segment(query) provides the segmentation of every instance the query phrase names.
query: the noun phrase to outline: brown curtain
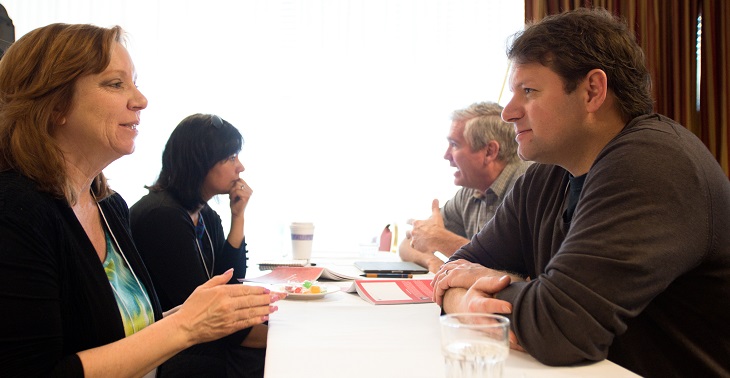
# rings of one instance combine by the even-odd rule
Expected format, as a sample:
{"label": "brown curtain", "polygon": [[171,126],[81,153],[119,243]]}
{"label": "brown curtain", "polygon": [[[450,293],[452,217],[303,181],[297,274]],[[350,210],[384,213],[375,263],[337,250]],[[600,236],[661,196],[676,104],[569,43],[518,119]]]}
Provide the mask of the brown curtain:
{"label": "brown curtain", "polygon": [[726,1],[712,0],[703,0],[700,5],[702,17],[701,69],[700,94],[700,116],[701,122],[698,135],[720,162],[727,175],[730,168],[730,158],[728,150],[730,143],[730,133],[727,128],[730,123],[730,61],[730,26],[728,22],[730,18],[730,3]]}
{"label": "brown curtain", "polygon": [[[525,22],[537,21],[548,15],[583,7],[602,7],[624,18],[637,36],[637,40],[646,53],[648,67],[652,76],[653,93],[655,100],[655,111],[672,118],[686,127],[699,137],[719,162],[726,174],[730,178],[730,158],[728,152],[730,137],[728,132],[730,99],[730,27],[727,22],[730,18],[730,2],[713,0],[525,0]],[[698,16],[702,16],[701,46],[698,46]],[[701,47],[700,68],[697,64],[698,47]],[[701,73],[698,87],[698,67]]]}

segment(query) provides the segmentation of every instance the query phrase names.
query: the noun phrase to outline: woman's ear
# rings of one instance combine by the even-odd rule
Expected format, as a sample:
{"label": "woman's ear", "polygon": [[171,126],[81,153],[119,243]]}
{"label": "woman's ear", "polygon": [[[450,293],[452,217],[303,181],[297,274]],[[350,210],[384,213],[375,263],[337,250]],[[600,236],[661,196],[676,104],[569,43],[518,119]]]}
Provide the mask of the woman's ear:
{"label": "woman's ear", "polygon": [[56,110],[54,110],[52,114],[53,122],[55,126],[61,126],[65,124],[66,124],[67,120],[66,120],[65,116],[62,115],[60,111]]}

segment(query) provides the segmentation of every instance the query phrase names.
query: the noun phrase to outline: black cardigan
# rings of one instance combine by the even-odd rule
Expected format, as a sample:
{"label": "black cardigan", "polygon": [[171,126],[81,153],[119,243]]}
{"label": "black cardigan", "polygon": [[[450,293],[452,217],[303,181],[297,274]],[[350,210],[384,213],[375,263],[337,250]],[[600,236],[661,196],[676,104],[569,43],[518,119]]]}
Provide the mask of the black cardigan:
{"label": "black cardigan", "polygon": [[[77,352],[111,343],[125,337],[122,320],[106,274],[95,250],[78,220],[66,201],[38,191],[36,183],[12,170],[0,173],[0,305],[4,320],[0,329],[0,364],[3,376],[83,376],[83,368]],[[156,320],[161,319],[161,309],[150,279],[129,233],[128,208],[121,196],[115,194],[99,202],[109,224],[132,268],[148,292]]]}
{"label": "black cardigan", "polygon": [[[211,261],[215,261],[212,275],[219,275],[234,267],[234,274],[229,283],[238,284],[238,278],[245,279],[246,271],[247,253],[245,239],[237,249],[227,242],[219,215],[206,204],[200,211],[207,230],[199,253],[195,227],[187,210],[167,191],[148,193],[130,208],[130,227],[134,241],[153,280],[163,311],[167,311],[183,303],[197,287],[209,280],[206,269],[211,269]],[[205,255],[207,267],[203,265],[200,254]]]}
{"label": "black cardigan", "polygon": [[[167,311],[183,303],[199,285],[203,284],[209,279],[200,258],[196,242],[195,227],[189,214],[175,198],[166,191],[148,193],[130,208],[130,225],[134,241],[153,280],[163,311]],[[221,274],[234,267],[234,274],[228,284],[240,284],[237,278],[245,278],[247,267],[247,254],[245,238],[237,249],[227,242],[219,215],[206,204],[201,211],[213,248],[208,243],[208,236],[203,238],[202,251],[210,265],[211,255],[215,253],[215,264],[214,275]],[[221,339],[210,344],[239,346],[252,329],[248,327]],[[208,347],[198,347],[198,351],[208,348],[212,354],[219,354],[212,345]]]}

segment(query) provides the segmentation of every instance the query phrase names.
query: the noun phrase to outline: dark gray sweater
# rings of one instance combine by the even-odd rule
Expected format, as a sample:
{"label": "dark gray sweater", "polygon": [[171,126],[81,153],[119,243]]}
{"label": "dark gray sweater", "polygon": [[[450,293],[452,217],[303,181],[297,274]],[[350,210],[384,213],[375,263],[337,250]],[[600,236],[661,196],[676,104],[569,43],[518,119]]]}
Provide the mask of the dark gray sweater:
{"label": "dark gray sweater", "polygon": [[648,115],[633,120],[601,152],[588,173],[571,224],[564,221],[568,172],[557,166],[534,164],[517,183],[487,226],[452,257],[466,259],[494,269],[515,272],[530,278],[529,282],[512,284],[497,296],[513,304],[512,327],[521,345],[538,360],[549,365],[564,365],[607,358],[643,376],[730,376],[730,182],[705,146],[685,128],[662,116]]}

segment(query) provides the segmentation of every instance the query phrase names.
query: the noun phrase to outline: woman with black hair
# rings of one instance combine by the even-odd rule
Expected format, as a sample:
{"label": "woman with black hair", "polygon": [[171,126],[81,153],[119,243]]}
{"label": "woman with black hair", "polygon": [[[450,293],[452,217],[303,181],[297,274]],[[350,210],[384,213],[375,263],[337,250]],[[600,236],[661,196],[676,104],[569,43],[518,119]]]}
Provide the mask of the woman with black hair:
{"label": "woman with black hair", "polygon": [[[235,272],[229,283],[238,284],[237,279],[245,277],[247,255],[244,233],[244,210],[253,191],[239,175],[245,169],[237,157],[243,142],[241,134],[234,126],[215,115],[194,114],[181,121],[171,134],[162,155],[162,168],[156,183],[148,188],[149,192],[130,208],[132,235],[152,278],[164,312],[182,304],[197,286],[213,276],[232,268]],[[182,376],[262,376],[267,329],[264,323],[213,342],[199,345],[183,352],[167,364],[176,366]],[[231,221],[230,230],[225,238],[220,216],[206,203],[218,194],[229,194]]]}

